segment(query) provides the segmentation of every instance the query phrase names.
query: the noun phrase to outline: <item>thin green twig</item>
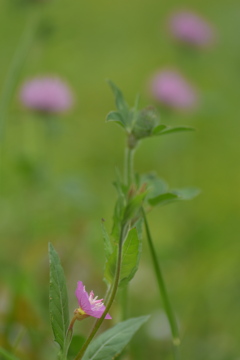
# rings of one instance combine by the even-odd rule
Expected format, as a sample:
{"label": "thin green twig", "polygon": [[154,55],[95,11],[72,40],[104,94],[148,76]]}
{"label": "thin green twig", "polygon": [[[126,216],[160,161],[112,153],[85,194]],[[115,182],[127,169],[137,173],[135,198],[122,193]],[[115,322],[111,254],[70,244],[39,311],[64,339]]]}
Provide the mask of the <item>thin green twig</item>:
{"label": "thin green twig", "polygon": [[8,111],[17,81],[18,78],[26,57],[34,38],[38,21],[40,15],[40,11],[38,5],[30,14],[29,18],[25,26],[24,31],[21,37],[18,45],[9,66],[6,76],[5,81],[3,85],[0,97],[0,183],[2,182],[3,170],[3,159],[4,153],[3,144],[5,133]]}
{"label": "thin green twig", "polygon": [[125,167],[124,171],[125,175],[125,183],[128,187],[129,188],[134,182],[134,168],[133,164],[134,156],[134,149],[132,149],[128,147],[126,147],[125,154]]}
{"label": "thin green twig", "polygon": [[1,93],[0,102],[0,140],[3,140],[6,124],[7,111],[9,107],[15,86],[26,57],[35,35],[39,17],[39,7],[35,11],[31,12],[28,20],[26,24],[18,45],[9,66]]}
{"label": "thin green twig", "polygon": [[165,310],[167,315],[171,330],[172,335],[172,339],[174,347],[174,356],[176,360],[179,359],[179,351],[178,349],[180,344],[180,340],[178,327],[175,315],[171,305],[164,279],[162,273],[158,258],[157,257],[149,227],[145,212],[142,207],[142,212],[148,243],[150,250],[151,255],[155,273],[157,280],[159,291],[162,298]]}

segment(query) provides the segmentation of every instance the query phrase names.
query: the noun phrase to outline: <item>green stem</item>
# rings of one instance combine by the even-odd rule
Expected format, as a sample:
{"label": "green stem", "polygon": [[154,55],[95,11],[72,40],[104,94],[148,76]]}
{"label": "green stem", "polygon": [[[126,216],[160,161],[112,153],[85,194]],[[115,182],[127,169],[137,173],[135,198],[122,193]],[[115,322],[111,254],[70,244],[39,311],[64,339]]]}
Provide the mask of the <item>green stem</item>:
{"label": "green stem", "polygon": [[74,315],[69,325],[66,336],[64,347],[62,354],[60,354],[60,360],[67,360],[67,356],[69,347],[71,343],[73,334],[73,328],[74,324],[77,319],[77,315]]}
{"label": "green stem", "polygon": [[95,335],[103,322],[115,298],[117,292],[119,281],[121,268],[122,254],[122,247],[125,237],[125,226],[122,226],[119,244],[118,255],[116,271],[112,289],[110,297],[105,309],[105,310],[102,315],[101,318],[97,319],[91,332],[88,338],[74,360],[81,360],[87,348]]}
{"label": "green stem", "polygon": [[6,125],[6,121],[8,110],[12,97],[16,83],[29,49],[34,37],[35,33],[36,26],[38,22],[39,14],[39,9],[38,6],[34,13],[30,12],[30,17],[26,25],[18,46],[10,63],[9,68],[7,72],[5,81],[2,90],[0,98],[0,162],[0,171],[1,177],[0,181],[2,181],[3,165],[3,157],[4,153],[3,148],[3,142],[5,131]]}
{"label": "green stem", "polygon": [[148,223],[144,209],[142,207],[142,211],[144,222],[146,233],[151,255],[154,268],[161,297],[162,297],[165,310],[167,315],[171,330],[174,349],[175,359],[178,359],[178,348],[180,344],[180,340],[178,327],[175,315],[172,308],[166,287],[160,266],[153,243]]}
{"label": "green stem", "polygon": [[39,7],[35,11],[30,13],[30,16],[23,33],[18,46],[10,63],[8,73],[7,71],[5,82],[1,93],[0,104],[0,140],[2,140],[4,134],[7,112],[17,80],[30,47],[34,38],[39,16]]}
{"label": "green stem", "polygon": [[[128,146],[127,145],[125,152],[125,169],[124,173],[125,177],[125,182],[129,189],[132,184],[134,184],[134,153],[135,149]],[[122,289],[121,299],[122,319],[123,321],[127,319],[128,315],[128,295],[129,289],[128,284]]]}
{"label": "green stem", "polygon": [[134,153],[134,149],[127,147],[125,151],[125,172],[124,170],[125,176],[125,182],[128,187],[129,188],[134,182],[134,172],[133,167]]}

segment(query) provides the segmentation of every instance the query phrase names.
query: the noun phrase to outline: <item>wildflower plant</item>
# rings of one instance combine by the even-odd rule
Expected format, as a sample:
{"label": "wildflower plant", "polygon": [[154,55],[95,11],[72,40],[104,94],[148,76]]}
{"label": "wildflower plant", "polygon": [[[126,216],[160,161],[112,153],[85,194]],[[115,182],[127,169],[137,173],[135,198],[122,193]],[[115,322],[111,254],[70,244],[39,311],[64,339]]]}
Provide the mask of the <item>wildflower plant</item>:
{"label": "wildflower plant", "polygon": [[156,101],[169,108],[177,110],[183,110],[185,111],[190,110],[196,107],[198,103],[198,96],[197,92],[193,86],[178,72],[174,70],[163,70],[155,74],[151,81],[150,88],[153,97]]}
{"label": "wildflower plant", "polygon": [[21,89],[20,94],[20,99],[23,105],[28,108],[35,111],[42,113],[48,114],[55,113],[59,113],[63,112],[67,110],[72,106],[73,100],[73,96],[68,86],[60,79],[56,77],[38,77],[24,83]]}
{"label": "wildflower plant", "polygon": [[[144,228],[149,246],[154,270],[157,280],[157,284],[171,329],[174,353],[174,358],[178,358],[180,338],[177,322],[167,291],[147,219],[147,213],[156,206],[178,201],[191,199],[198,194],[198,189],[194,188],[177,189],[173,190],[169,189],[168,185],[154,173],[140,175],[135,172],[134,165],[134,153],[143,139],[179,132],[195,130],[186,126],[171,127],[160,123],[157,112],[152,106],[139,110],[137,100],[134,107],[130,108],[124,98],[122,93],[115,84],[108,81],[115,96],[116,110],[109,113],[106,118],[107,122],[114,122],[124,130],[126,137],[126,146],[124,174],[117,172],[117,177],[114,183],[117,193],[117,198],[113,218],[113,226],[110,235],[102,224],[105,254],[105,267],[103,276],[107,289],[104,299],[98,299],[91,290],[89,295],[82,282],[78,282],[76,292],[78,307],[73,311],[71,321],[69,316],[67,288],[63,271],[57,253],[51,244],[49,244],[50,270],[50,313],[55,342],[59,344],[59,360],[68,360],[68,350],[72,340],[74,324],[78,320],[83,320],[90,316],[96,318],[94,325],[87,339],[76,355],[74,360],[109,360],[117,357],[122,351],[135,333],[148,319],[150,314],[134,318],[128,318],[128,312],[125,307],[128,302],[127,287],[138,269],[142,250],[142,233]],[[122,321],[101,334],[97,338],[93,339],[105,319],[111,319],[111,307],[115,299],[119,288],[123,288],[122,305]]]}
{"label": "wildflower plant", "polygon": [[181,42],[192,46],[201,48],[209,46],[214,42],[215,38],[214,30],[212,26],[203,18],[199,15],[193,12],[188,10],[189,11],[182,11],[176,12],[172,14],[169,20],[169,31],[173,38]]}

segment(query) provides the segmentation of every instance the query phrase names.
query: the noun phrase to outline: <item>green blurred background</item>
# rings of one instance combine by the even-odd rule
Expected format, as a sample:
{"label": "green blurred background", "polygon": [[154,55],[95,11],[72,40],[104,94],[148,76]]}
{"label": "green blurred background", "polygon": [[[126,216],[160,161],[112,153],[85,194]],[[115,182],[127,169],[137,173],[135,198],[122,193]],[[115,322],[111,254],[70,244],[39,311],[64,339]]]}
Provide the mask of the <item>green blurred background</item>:
{"label": "green blurred background", "polygon": [[[105,218],[107,228],[111,229],[111,219],[116,195],[112,184],[116,166],[122,169],[125,141],[123,132],[116,125],[103,123],[107,113],[115,107],[113,97],[105,81],[109,77],[122,89],[128,102],[133,105],[136,93],[141,93],[141,107],[153,102],[146,89],[149,78],[155,71],[168,66],[176,67],[197,86],[202,97],[201,106],[192,114],[170,113],[159,108],[163,123],[197,127],[197,133],[176,134],[144,141],[136,153],[136,168],[140,173],[154,170],[174,188],[193,185],[202,189],[201,195],[192,201],[157,208],[149,216],[150,225],[174,308],[178,317],[182,339],[182,359],[207,360],[238,360],[240,355],[240,319],[239,230],[240,200],[239,182],[240,178],[239,158],[240,30],[240,2],[219,0],[186,1],[182,3],[176,0],[160,2],[156,0],[90,1],[56,0],[44,2],[41,8],[39,29],[25,60],[8,109],[5,135],[2,143],[0,205],[0,266],[1,272],[0,295],[0,345],[11,350],[20,336],[16,352],[20,359],[55,359],[55,354],[48,313],[48,270],[47,245],[50,240],[59,253],[66,273],[70,299],[70,312],[77,306],[74,293],[77,281],[82,280],[89,290],[94,289],[100,296],[106,290],[102,278],[104,258],[101,230],[101,218]],[[153,314],[151,321],[133,338],[132,359],[171,360],[171,341],[164,312],[159,310],[159,297],[147,247],[144,241],[142,258],[139,271],[130,286],[132,315]],[[34,114],[23,109],[18,99],[19,86],[26,78],[53,73],[68,82],[75,95],[75,106],[69,113],[55,120],[53,131],[49,134],[46,124]],[[166,21],[172,11],[184,7],[198,12],[207,18],[216,29],[218,40],[211,49],[197,51],[177,46],[166,33]],[[33,10],[26,0],[0,0],[0,38],[1,46],[0,69],[0,83],[3,88],[10,62]],[[93,322],[90,318],[76,325],[76,333],[86,335]],[[117,300],[111,311],[117,321],[119,306]]]}

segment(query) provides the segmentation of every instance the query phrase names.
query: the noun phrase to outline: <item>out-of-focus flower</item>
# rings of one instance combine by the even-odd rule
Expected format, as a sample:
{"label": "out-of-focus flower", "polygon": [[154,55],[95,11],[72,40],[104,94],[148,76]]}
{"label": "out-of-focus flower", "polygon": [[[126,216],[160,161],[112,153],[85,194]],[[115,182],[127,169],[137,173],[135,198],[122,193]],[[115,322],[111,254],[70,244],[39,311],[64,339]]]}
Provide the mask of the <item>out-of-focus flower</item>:
{"label": "out-of-focus flower", "polygon": [[59,113],[68,110],[72,106],[73,102],[73,96],[71,91],[67,85],[63,81],[56,77],[39,77],[24,83],[20,91],[20,99],[24,106],[37,111],[48,113]]}
{"label": "out-of-focus flower", "polygon": [[181,74],[176,71],[172,70],[165,70],[157,73],[152,79],[150,85],[150,90],[153,96],[156,100],[169,107],[186,110],[193,108],[197,105],[198,100],[198,96],[196,91],[191,84],[186,81]]}
{"label": "out-of-focus flower", "polygon": [[181,11],[173,14],[169,19],[169,29],[173,37],[183,42],[197,46],[203,47],[209,45],[213,42],[215,37],[213,29],[211,25],[198,15],[190,11]]}
{"label": "out-of-focus flower", "polygon": [[[79,308],[77,308],[74,312],[75,315],[77,315],[77,320],[81,320],[89,316],[95,317],[96,318],[100,318],[105,310],[105,307],[103,303],[103,299],[98,300],[98,296],[94,297],[94,293],[91,290],[90,295],[86,292],[85,287],[81,281],[80,280],[77,284],[77,288],[75,293],[79,304]],[[108,313],[105,317],[105,319],[111,319],[111,317]]]}

